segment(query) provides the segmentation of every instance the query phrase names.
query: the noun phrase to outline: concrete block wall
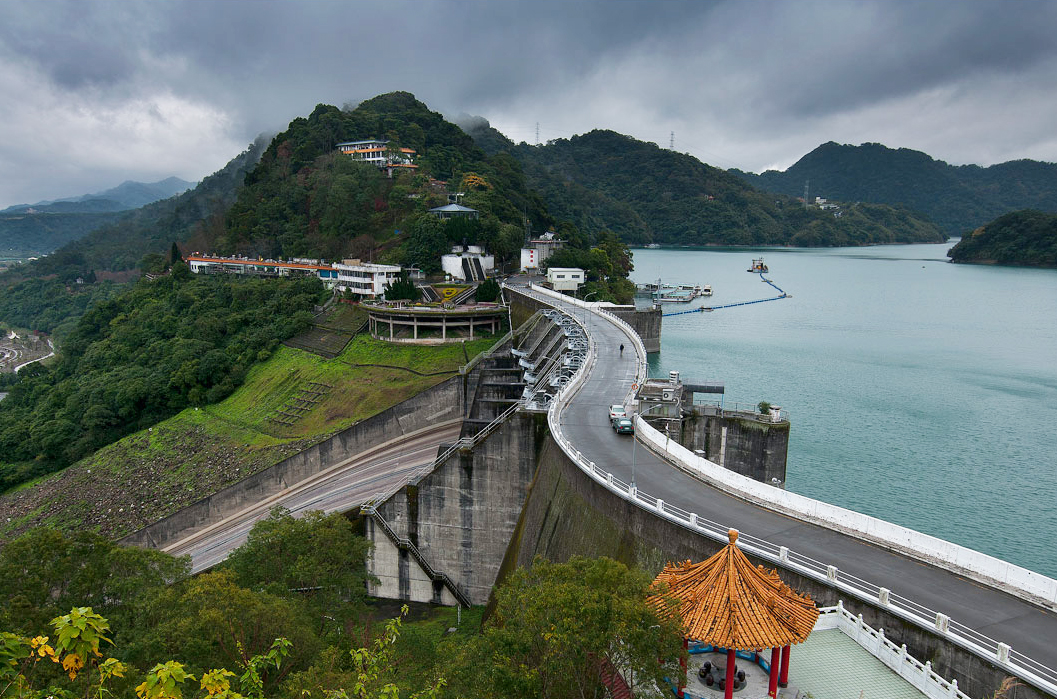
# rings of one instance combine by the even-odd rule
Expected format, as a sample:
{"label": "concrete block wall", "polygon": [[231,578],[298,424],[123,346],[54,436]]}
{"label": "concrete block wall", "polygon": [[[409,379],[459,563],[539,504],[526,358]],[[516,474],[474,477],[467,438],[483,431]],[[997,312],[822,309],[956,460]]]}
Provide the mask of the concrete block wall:
{"label": "concrete block wall", "polygon": [[701,451],[706,458],[736,473],[767,484],[776,478],[780,483],[785,483],[790,426],[789,422],[771,423],[758,421],[747,415],[739,415],[735,413],[719,413],[718,409],[710,413],[696,413],[683,419],[679,441],[685,447],[696,452]]}
{"label": "concrete block wall", "polygon": [[389,539],[372,518],[364,518],[366,537],[374,542],[374,548],[369,564],[369,571],[379,582],[368,584],[368,594],[374,597],[455,606],[457,602],[454,596],[442,583],[433,581],[421,568],[407,550],[401,549]]}
{"label": "concrete block wall", "polygon": [[[399,537],[410,539],[434,569],[449,576],[474,604],[487,603],[515,529],[530,483],[535,473],[538,433],[543,427],[543,416],[517,413],[472,449],[460,450],[417,484],[403,489],[378,508],[379,513]],[[406,571],[399,569],[382,540],[389,541],[379,529],[372,537],[376,547],[370,569],[380,579],[395,569],[400,577],[379,590],[387,597],[395,590],[399,599],[412,599],[401,595],[410,588],[415,562]]]}
{"label": "concrete block wall", "polygon": [[637,310],[625,307],[607,309],[614,315],[628,323],[640,337],[648,353],[660,352],[661,346],[662,309],[656,306],[646,310]]}
{"label": "concrete block wall", "polygon": [[225,518],[251,504],[263,500],[360,452],[424,428],[463,417],[466,391],[465,384],[467,377],[458,375],[336,434],[330,438],[186,507],[121,539],[119,543],[150,548],[161,548]]}

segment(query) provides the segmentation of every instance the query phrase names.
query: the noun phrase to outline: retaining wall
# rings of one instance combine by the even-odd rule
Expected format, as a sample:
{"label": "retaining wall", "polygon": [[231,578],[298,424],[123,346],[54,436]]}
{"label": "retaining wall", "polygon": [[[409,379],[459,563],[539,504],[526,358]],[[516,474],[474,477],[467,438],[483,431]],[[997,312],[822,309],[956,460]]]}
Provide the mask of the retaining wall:
{"label": "retaining wall", "polygon": [[261,501],[358,453],[428,427],[464,417],[466,402],[466,384],[470,375],[457,375],[378,414],[362,421],[309,448],[190,505],[175,513],[121,539],[119,543],[150,548],[162,548],[235,513],[252,503]]}

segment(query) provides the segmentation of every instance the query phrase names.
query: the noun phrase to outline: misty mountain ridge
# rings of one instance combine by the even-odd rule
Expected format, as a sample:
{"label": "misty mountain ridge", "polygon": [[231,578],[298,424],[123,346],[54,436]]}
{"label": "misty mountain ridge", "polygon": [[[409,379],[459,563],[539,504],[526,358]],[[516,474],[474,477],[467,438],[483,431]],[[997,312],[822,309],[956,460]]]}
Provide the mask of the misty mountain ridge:
{"label": "misty mountain ridge", "polygon": [[818,196],[841,201],[865,201],[907,207],[926,214],[949,235],[961,235],[1012,211],[1026,209],[1057,212],[1057,164],[1024,159],[983,167],[976,165],[951,165],[919,151],[906,148],[893,149],[878,143],[866,143],[856,146],[829,141],[819,146],[784,171],[769,170],[758,175],[734,169],[729,171],[758,188],[791,196],[802,196],[807,181],[810,199]]}
{"label": "misty mountain ridge", "polygon": [[115,187],[95,193],[38,202],[34,204],[22,204],[11,206],[1,211],[0,214],[21,213],[43,213],[102,213],[122,211],[133,209],[180,194],[195,186],[194,182],[189,182],[174,176],[157,182],[147,183],[127,180]]}

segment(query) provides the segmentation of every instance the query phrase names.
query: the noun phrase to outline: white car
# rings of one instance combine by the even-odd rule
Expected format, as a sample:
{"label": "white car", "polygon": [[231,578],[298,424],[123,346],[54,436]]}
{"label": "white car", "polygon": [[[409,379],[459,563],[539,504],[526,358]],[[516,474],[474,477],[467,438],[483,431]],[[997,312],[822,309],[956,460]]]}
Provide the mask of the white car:
{"label": "white car", "polygon": [[627,414],[624,406],[620,405],[612,405],[609,410],[609,417],[611,422],[621,418],[626,418]]}

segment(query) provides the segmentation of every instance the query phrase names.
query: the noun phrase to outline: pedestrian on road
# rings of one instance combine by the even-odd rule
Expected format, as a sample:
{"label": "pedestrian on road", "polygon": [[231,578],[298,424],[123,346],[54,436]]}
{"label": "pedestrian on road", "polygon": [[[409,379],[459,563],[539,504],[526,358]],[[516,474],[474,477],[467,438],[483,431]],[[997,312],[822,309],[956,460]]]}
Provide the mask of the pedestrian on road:
{"label": "pedestrian on road", "polygon": [[622,356],[624,349],[624,345],[622,344],[620,344],[619,349],[620,355]]}

